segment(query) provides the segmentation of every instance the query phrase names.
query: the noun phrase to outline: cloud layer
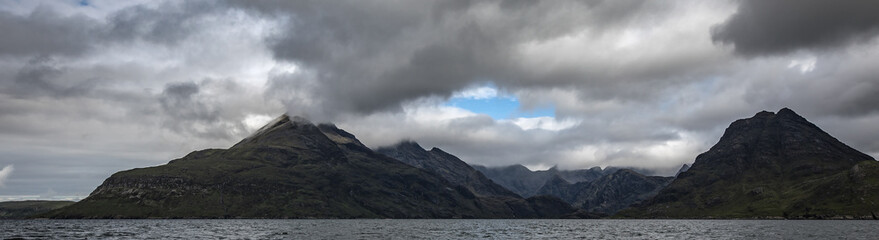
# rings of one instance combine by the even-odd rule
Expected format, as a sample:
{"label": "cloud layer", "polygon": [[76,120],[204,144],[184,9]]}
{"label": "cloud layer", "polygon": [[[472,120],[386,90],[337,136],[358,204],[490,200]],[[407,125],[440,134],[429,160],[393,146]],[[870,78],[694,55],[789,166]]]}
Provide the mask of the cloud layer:
{"label": "cloud layer", "polygon": [[[670,174],[715,143],[728,123],[761,111],[790,107],[854,148],[879,157],[879,141],[872,135],[879,130],[879,69],[874,67],[879,58],[877,5],[868,1],[709,1],[572,0],[552,1],[235,1],[95,1],[84,5],[71,1],[28,1],[0,3],[0,33],[0,56],[0,164],[18,166],[3,192],[10,195],[85,195],[115,171],[161,164],[201,148],[226,148],[281,113],[305,116],[317,122],[333,122],[357,136],[372,148],[411,138],[428,147],[440,147],[470,163],[496,166],[522,163],[530,167],[586,168],[596,166],[626,166],[652,169],[659,174]],[[537,109],[555,109],[553,116],[500,119],[446,103],[451,98],[517,98],[522,112]]]}

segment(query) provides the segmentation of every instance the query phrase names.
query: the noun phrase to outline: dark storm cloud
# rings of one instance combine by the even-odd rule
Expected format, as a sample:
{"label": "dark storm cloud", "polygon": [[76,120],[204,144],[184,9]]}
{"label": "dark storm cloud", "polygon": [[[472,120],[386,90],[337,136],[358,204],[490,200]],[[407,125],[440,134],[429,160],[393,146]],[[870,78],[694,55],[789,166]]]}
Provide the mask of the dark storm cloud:
{"label": "dark storm cloud", "polygon": [[712,30],[712,39],[717,42],[734,45],[737,53],[750,56],[760,55],[783,54],[799,49],[825,49],[854,42],[862,42],[874,38],[879,32],[879,1],[848,0],[836,1],[812,0],[793,1],[775,0],[742,0],[739,5],[737,13],[725,22]]}
{"label": "dark storm cloud", "polygon": [[93,35],[99,32],[95,27],[98,23],[93,19],[82,15],[64,16],[52,9],[47,7],[39,7],[26,16],[20,16],[0,9],[0,57],[44,55],[56,54],[69,55],[81,54],[91,48],[94,41]]}
{"label": "dark storm cloud", "polygon": [[235,3],[270,16],[288,19],[286,27],[268,41],[274,56],[279,60],[292,61],[313,72],[317,82],[316,90],[325,101],[325,108],[365,113],[396,108],[403,102],[426,96],[445,96],[476,82],[493,81],[506,87],[525,86],[538,82],[545,84],[569,85],[583,81],[582,75],[572,74],[559,79],[557,75],[533,75],[514,54],[522,44],[537,43],[587,30],[597,35],[614,26],[625,25],[644,8],[645,1],[549,1],[545,2],[513,1],[444,1],[411,3],[403,2],[367,1],[241,1]]}

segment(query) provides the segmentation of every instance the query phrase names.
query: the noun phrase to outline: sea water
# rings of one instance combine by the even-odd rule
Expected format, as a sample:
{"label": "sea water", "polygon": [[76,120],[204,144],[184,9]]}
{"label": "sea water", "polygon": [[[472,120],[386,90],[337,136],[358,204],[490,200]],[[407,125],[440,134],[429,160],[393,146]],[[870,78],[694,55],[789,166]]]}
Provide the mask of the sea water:
{"label": "sea water", "polygon": [[226,239],[452,239],[879,239],[879,221],[832,220],[520,220],[396,219],[392,220],[372,219],[346,220],[192,220],[183,219],[165,220],[144,219],[140,220],[0,220],[0,238],[5,239]]}

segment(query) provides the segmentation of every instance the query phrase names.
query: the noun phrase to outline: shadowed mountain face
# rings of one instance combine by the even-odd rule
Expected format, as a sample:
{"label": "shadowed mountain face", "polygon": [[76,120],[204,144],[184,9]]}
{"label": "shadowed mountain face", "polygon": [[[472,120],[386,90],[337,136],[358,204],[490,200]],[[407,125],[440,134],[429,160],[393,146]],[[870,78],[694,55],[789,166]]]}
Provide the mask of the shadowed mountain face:
{"label": "shadowed mountain face", "polygon": [[686,164],[683,164],[681,168],[679,169],[675,175],[675,177],[676,177],[682,173],[687,171],[688,169],[689,171],[690,166]]}
{"label": "shadowed mountain face", "polygon": [[629,169],[610,167],[603,169],[596,167],[590,169],[574,170],[559,170],[555,168],[542,171],[532,171],[521,165],[515,165],[507,167],[491,168],[480,166],[474,166],[494,181],[505,187],[525,196],[533,196],[544,195],[558,197],[574,207],[591,214],[606,215],[612,214],[635,203],[650,198],[671,181],[673,177],[649,177]]}
{"label": "shadowed mountain face", "polygon": [[734,121],[728,128],[718,143],[708,151],[698,156],[689,170],[683,172],[665,189],[652,199],[635,208],[622,211],[620,216],[633,217],[689,218],[717,217],[728,218],[775,217],[796,218],[871,217],[879,211],[879,165],[873,158],[845,145],[791,110],[785,108],[776,113],[762,111],[751,118]]}
{"label": "shadowed mountain face", "polygon": [[673,177],[646,176],[628,169],[617,170],[612,174],[603,176],[595,180],[586,182],[569,183],[560,177],[556,175],[537,191],[537,195],[548,195],[557,196],[569,203],[574,207],[579,208],[591,213],[612,214],[633,204],[652,197],[672,181]]}
{"label": "shadowed mountain face", "polygon": [[58,218],[222,218],[226,217],[241,218],[526,218],[557,217],[573,210],[565,202],[549,200],[535,203],[520,199],[482,197],[474,194],[465,187],[457,186],[430,172],[410,166],[365,147],[353,135],[331,125],[315,125],[302,118],[281,116],[229,149],[212,149],[197,151],[161,166],[128,170],[114,174],[83,200],[68,207],[51,212],[44,216]]}
{"label": "shadowed mountain face", "polygon": [[538,195],[539,189],[545,185],[548,181],[557,176],[567,182],[572,183],[592,181],[606,175],[616,172],[619,168],[609,167],[603,170],[599,167],[577,170],[559,170],[556,168],[540,171],[532,171],[524,166],[520,165],[511,165],[513,166],[498,167],[472,166],[476,169],[481,172],[487,177],[496,183],[522,196],[527,197]]}
{"label": "shadowed mountain face", "polygon": [[409,141],[405,141],[392,146],[377,149],[376,152],[384,154],[412,166],[432,172],[442,177],[453,184],[466,187],[470,190],[478,195],[491,196],[505,196],[519,198],[519,196],[490,180],[481,173],[455,156],[445,152],[438,148],[434,148],[429,151],[427,151],[415,142]]}

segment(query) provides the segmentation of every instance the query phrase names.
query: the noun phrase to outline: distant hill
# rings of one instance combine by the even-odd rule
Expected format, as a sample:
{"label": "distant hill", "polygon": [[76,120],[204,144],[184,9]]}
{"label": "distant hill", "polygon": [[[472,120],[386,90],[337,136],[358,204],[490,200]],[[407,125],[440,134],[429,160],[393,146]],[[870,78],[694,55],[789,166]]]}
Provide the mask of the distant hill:
{"label": "distant hill", "polygon": [[481,172],[487,177],[496,183],[524,197],[528,197],[538,195],[538,190],[542,187],[551,179],[556,176],[570,183],[591,181],[616,172],[619,168],[609,167],[603,170],[599,167],[587,169],[573,170],[560,170],[554,167],[547,170],[537,171],[533,171],[522,165],[517,165],[502,167],[488,167],[475,165],[474,168]]}
{"label": "distant hill", "polygon": [[437,174],[452,183],[458,185],[464,186],[473,192],[479,195],[492,196],[505,196],[518,198],[520,196],[493,182],[478,171],[452,154],[447,153],[437,147],[427,151],[417,143],[412,141],[404,141],[395,145],[376,149],[376,152],[384,154],[412,166],[430,171]]}
{"label": "distant hill", "polygon": [[750,118],[737,120],[728,127],[718,143],[705,153],[700,154],[690,168],[682,173],[666,188],[662,190],[653,198],[636,207],[621,211],[618,216],[637,218],[791,218],[795,219],[860,218],[875,219],[879,211],[879,164],[873,158],[842,143],[791,110],[784,108],[775,113],[763,111]]}
{"label": "distant hill", "polygon": [[73,201],[55,201],[33,200],[29,200],[27,201],[12,201],[0,202],[0,219],[19,219],[26,218],[70,205],[74,203]]}
{"label": "distant hill", "polygon": [[529,199],[484,197],[473,193],[466,187],[454,184],[434,173],[411,166],[367,148],[351,134],[328,124],[315,125],[302,118],[283,115],[271,122],[252,135],[228,149],[209,149],[194,152],[161,166],[128,170],[116,173],[107,179],[85,199],[72,205],[43,215],[54,218],[525,218],[556,217],[574,211],[567,204],[559,200],[536,198]]}

